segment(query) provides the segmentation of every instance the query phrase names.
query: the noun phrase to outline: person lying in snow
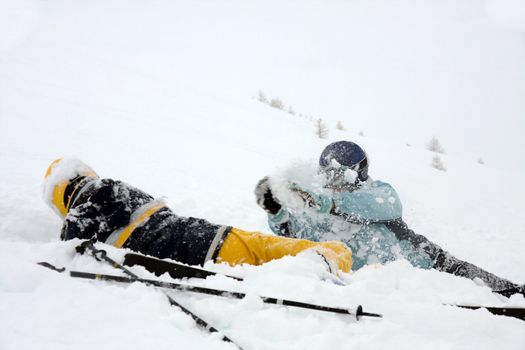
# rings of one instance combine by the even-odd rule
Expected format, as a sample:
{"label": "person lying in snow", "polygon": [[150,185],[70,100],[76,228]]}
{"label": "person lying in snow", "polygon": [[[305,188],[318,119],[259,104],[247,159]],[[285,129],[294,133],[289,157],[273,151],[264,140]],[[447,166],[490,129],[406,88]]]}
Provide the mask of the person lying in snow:
{"label": "person lying in snow", "polygon": [[80,239],[92,239],[121,248],[128,248],[134,251],[163,259],[168,258],[192,265],[202,265],[209,260],[234,264],[244,263],[257,265],[288,255],[295,255],[307,249],[312,249],[321,255],[332,269],[346,272],[350,271],[352,262],[351,251],[342,243],[337,241],[321,243],[244,231],[238,228],[214,224],[203,219],[178,216],[160,200],[156,200],[148,194],[123,182],[110,179],[102,179],[89,167],[78,159],[66,158],[55,160],[46,171],[43,189],[45,202],[64,220],[60,236],[61,240]]}
{"label": "person lying in snow", "polygon": [[[402,206],[396,191],[387,183],[371,179],[368,175],[368,159],[366,154],[357,144],[347,141],[340,141],[328,145],[321,154],[319,162],[319,172],[324,178],[324,186],[318,191],[304,188],[294,182],[286,181],[284,186],[276,180],[266,177],[258,182],[255,191],[257,203],[267,212],[270,229],[275,233],[282,236],[321,241],[338,239],[347,244],[353,251],[353,271],[367,264],[383,263],[401,258],[408,260],[414,266],[426,269],[430,268],[473,279],[478,278],[495,291],[506,291],[501,294],[524,293],[524,288],[488,272],[468,262],[459,260],[425,237],[410,230],[402,218]],[[294,198],[299,198],[299,205],[287,207],[284,200],[278,199],[279,195],[287,197],[290,193],[295,194]]]}

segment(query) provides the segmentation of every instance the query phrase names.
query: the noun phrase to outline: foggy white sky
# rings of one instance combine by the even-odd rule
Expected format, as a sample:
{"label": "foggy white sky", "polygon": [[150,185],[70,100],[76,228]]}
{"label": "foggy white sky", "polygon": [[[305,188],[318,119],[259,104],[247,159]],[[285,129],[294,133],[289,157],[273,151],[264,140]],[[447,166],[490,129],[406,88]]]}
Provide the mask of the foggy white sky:
{"label": "foggy white sky", "polygon": [[[41,50],[37,54],[52,57],[56,47],[69,47],[170,80],[191,81],[196,89],[225,91],[234,96],[248,98],[261,89],[271,96],[277,95],[299,112],[327,119],[333,128],[338,119],[349,129],[363,130],[369,136],[392,138],[423,147],[433,135],[438,137],[449,154],[464,156],[466,160],[484,159],[486,163],[525,173],[525,42],[525,2],[517,0],[491,1],[467,0],[281,1],[154,1],[146,12],[140,0],[122,2],[122,7],[109,11],[103,1],[72,4],[66,1],[47,3],[1,0],[0,10],[12,11],[13,22],[2,24],[1,53],[14,56],[23,51],[26,43],[38,41]],[[54,20],[52,24],[38,22],[43,11]],[[70,6],[74,6],[77,17],[72,17]]]}

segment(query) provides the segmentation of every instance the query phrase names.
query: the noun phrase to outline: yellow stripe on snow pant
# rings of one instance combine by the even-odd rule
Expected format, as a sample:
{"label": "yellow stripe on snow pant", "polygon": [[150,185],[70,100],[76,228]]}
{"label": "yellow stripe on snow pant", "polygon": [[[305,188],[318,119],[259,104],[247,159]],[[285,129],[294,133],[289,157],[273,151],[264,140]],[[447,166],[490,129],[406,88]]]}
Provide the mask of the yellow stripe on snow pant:
{"label": "yellow stripe on snow pant", "polygon": [[127,226],[123,230],[115,241],[114,246],[118,248],[121,248],[129,238],[134,230],[143,223],[157,211],[165,206],[164,204],[159,204],[149,208],[140,215]]}
{"label": "yellow stripe on snow pant", "polygon": [[233,227],[225,240],[220,250],[217,258],[217,262],[226,262],[232,265],[244,263],[254,265],[258,265],[272,260],[281,258],[287,255],[295,255],[307,249],[314,249],[321,254],[329,261],[336,264],[344,272],[350,271],[352,264],[352,259],[351,250],[343,243],[338,241],[318,242],[272,235],[263,234],[258,232],[247,232]]}

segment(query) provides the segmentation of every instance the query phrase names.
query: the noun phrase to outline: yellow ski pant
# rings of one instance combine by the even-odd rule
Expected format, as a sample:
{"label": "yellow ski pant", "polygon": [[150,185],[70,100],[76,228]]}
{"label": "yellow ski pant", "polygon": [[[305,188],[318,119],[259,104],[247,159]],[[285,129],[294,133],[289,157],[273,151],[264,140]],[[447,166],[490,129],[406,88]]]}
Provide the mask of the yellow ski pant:
{"label": "yellow ski pant", "polygon": [[296,255],[301,252],[308,249],[313,249],[324,256],[327,261],[338,266],[338,268],[344,272],[349,272],[352,265],[352,259],[351,250],[343,243],[338,241],[316,242],[300,239],[289,238],[280,236],[264,234],[257,232],[247,232],[236,228],[232,228],[225,240],[220,250],[217,258],[217,262],[226,262],[232,265],[240,264],[244,263],[254,265],[259,265],[263,263],[289,255]]}

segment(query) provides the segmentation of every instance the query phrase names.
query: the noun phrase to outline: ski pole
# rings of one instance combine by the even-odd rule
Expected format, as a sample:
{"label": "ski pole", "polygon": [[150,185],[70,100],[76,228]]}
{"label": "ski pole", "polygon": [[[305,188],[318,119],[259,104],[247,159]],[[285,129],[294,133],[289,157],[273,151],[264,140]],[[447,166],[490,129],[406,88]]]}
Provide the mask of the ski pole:
{"label": "ski pole", "polygon": [[509,307],[500,307],[480,306],[462,305],[448,304],[444,304],[446,305],[473,310],[481,309],[485,309],[491,313],[495,315],[505,316],[512,317],[525,321],[525,308]]}
{"label": "ski pole", "polygon": [[[152,280],[135,279],[119,276],[74,271],[70,271],[70,276],[72,277],[96,280],[111,281],[123,283],[143,282],[163,288],[200,293],[218,296],[229,297],[240,299],[244,298],[247,294],[187,285],[169,282],[165,282]],[[525,308],[480,306],[466,305],[446,304],[444,305],[474,310],[483,308],[493,314],[517,318],[525,321]],[[271,304],[290,306],[330,312],[342,314],[352,314],[349,310],[334,308],[323,306],[273,298],[262,297],[263,302]],[[363,312],[360,305],[355,312],[356,316],[360,316],[381,317],[381,315]],[[38,263],[46,267],[60,272],[64,272],[66,268],[58,268],[46,262]]]}
{"label": "ski pole", "polygon": [[[189,285],[172,282],[167,282],[148,279],[136,278],[130,278],[121,276],[75,271],[69,271],[71,277],[79,278],[127,283],[139,282],[162,288],[184,291],[217,296],[227,297],[237,299],[242,299],[246,297],[246,293],[236,292]],[[376,317],[382,317],[381,315],[373,313],[364,312],[360,304],[355,311],[347,309],[324,306],[284,299],[260,296],[263,302],[269,304],[281,305],[307,309],[321,311],[350,315],[354,315],[358,320],[361,316]],[[39,263],[42,265],[54,269],[58,269],[48,263]],[[66,271],[63,267],[62,271]]]}
{"label": "ski pole", "polygon": [[[382,318],[382,315],[373,313],[364,312],[361,305],[357,307],[355,312],[345,309],[335,308],[317,305],[282,299],[266,297],[261,297],[262,300],[270,304],[276,304],[323,311],[354,315],[358,321],[361,316],[376,317]],[[86,240],[75,249],[82,254],[87,248],[96,259],[103,259],[111,265],[124,271],[128,275],[136,279],[140,279],[139,277],[121,264],[108,257],[106,251],[97,249],[91,240]],[[243,299],[247,294],[228,291],[214,290],[208,288],[196,287],[195,292],[200,289],[200,293],[204,293],[203,290],[207,289],[211,292],[206,294],[222,296],[227,296],[231,295],[232,298]],[[146,280],[149,281],[144,283],[160,282],[153,280]],[[182,284],[178,284],[181,286],[186,286]],[[97,257],[98,254],[101,257]]]}
{"label": "ski pole", "polygon": [[[113,267],[121,270],[132,278],[125,278],[130,281],[129,283],[140,280],[139,276],[135,274],[116,261],[108,257],[106,251],[97,249],[94,245],[92,241],[88,240],[76,247],[76,251],[82,255],[87,249],[97,261],[103,260]],[[213,327],[204,320],[183,306],[172,298],[171,296],[164,292],[170,304],[177,307],[182,311],[189,316],[199,325],[211,333],[222,333],[217,329]],[[222,334],[221,340],[231,343],[236,346],[239,350],[243,350],[243,348],[237,344],[226,335]],[[61,269],[57,269],[57,268],[48,263],[38,263],[41,265],[60,272],[65,270],[65,268]],[[70,275],[72,277],[81,277],[79,276],[74,276],[71,270]],[[121,276],[112,276],[116,278]],[[94,279],[100,279],[99,277]]]}

